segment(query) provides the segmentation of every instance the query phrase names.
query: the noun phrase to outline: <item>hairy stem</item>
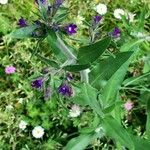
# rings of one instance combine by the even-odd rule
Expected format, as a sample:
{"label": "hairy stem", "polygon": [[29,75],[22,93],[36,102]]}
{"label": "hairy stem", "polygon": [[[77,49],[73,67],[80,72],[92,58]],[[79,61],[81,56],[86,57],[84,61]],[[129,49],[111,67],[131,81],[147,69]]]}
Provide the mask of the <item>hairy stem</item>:
{"label": "hairy stem", "polygon": [[[77,58],[69,49],[57,34],[58,45],[59,47],[66,56],[67,56],[68,60],[66,60],[66,61],[61,67],[61,68],[67,65],[72,65],[76,64]],[[81,81],[86,82],[84,83],[89,83],[89,76],[88,78],[89,69],[85,69],[87,70],[80,71]]]}

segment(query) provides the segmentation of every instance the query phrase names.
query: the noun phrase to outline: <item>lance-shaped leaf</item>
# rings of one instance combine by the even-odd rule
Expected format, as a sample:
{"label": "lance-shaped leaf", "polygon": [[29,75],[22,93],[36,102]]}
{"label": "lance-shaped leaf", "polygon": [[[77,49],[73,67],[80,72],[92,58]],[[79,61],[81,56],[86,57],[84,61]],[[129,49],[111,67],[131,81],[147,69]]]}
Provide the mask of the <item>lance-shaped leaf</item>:
{"label": "lance-shaped leaf", "polygon": [[21,39],[26,38],[32,37],[33,30],[34,31],[37,27],[37,25],[31,25],[26,27],[20,28],[18,29],[9,34],[10,37],[15,38]]}
{"label": "lance-shaped leaf", "polygon": [[79,48],[78,57],[77,56],[79,63],[80,64],[85,64],[94,62],[94,61],[100,57],[107,48],[109,45],[111,41],[111,38],[109,37],[106,38],[93,44],[89,45]]}
{"label": "lance-shaped leaf", "polygon": [[147,116],[146,129],[146,133],[149,139],[150,137],[150,92],[148,92],[144,94],[147,94],[147,98],[146,96],[147,102]]}
{"label": "lance-shaped leaf", "polygon": [[95,111],[93,112],[95,112],[101,116],[104,114],[102,113],[100,105],[97,100],[97,95],[98,91],[89,84],[85,84],[85,83],[81,85],[80,92],[78,94],[77,93],[75,97],[73,97],[73,101],[78,104],[84,106],[88,105],[89,106]]}
{"label": "lance-shaped leaf", "polygon": [[126,147],[130,149],[130,150],[134,150],[134,145],[132,139],[127,131],[119,124],[117,120],[116,120],[112,117],[110,116],[106,116],[102,121],[102,126],[104,129],[104,131],[106,134],[108,136],[115,140],[115,141],[120,143],[121,145]]}
{"label": "lance-shaped leaf", "polygon": [[48,29],[48,34],[47,39],[50,46],[54,54],[58,56],[57,57],[61,59],[61,60],[65,60],[66,56],[68,59],[72,59],[76,60],[76,57],[73,53],[70,47],[66,44],[65,43],[57,33],[52,30]]}
{"label": "lance-shaped leaf", "polygon": [[94,135],[90,134],[81,134],[81,135],[75,138],[71,139],[63,150],[85,150],[85,149],[90,143],[93,139],[94,137]]}
{"label": "lance-shaped leaf", "polygon": [[112,56],[104,60],[99,63],[93,68],[89,74],[90,82],[92,86],[97,88],[99,89],[103,87],[104,87],[104,84],[105,86],[107,82],[120,67],[129,59],[133,52],[121,52],[123,53],[118,53],[115,58],[113,57]]}
{"label": "lance-shaped leaf", "polygon": [[69,65],[64,67],[65,70],[73,72],[76,72],[84,70],[90,67],[90,65],[88,64],[84,64],[86,65]]}
{"label": "lance-shaped leaf", "polygon": [[128,59],[114,74],[109,80],[102,90],[101,94],[102,92],[103,107],[105,107],[103,108],[108,107],[115,102],[116,102],[117,97],[116,99],[117,94],[119,91],[121,85],[126,74],[130,61],[129,60],[131,59]]}
{"label": "lance-shaped leaf", "polygon": [[135,149],[136,150],[149,150],[150,148],[150,143],[149,139],[143,139],[138,136],[133,136],[132,134],[131,138],[132,137],[134,143]]}

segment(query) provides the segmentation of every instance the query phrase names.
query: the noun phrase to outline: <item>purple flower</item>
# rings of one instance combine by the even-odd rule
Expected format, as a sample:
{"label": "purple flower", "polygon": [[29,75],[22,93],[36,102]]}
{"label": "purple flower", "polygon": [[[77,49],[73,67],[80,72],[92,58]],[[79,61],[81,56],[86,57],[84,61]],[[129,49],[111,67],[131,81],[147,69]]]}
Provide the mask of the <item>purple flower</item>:
{"label": "purple flower", "polygon": [[76,25],[72,23],[68,25],[65,27],[66,32],[70,35],[72,35],[76,33],[77,31],[76,32],[77,28],[77,25]]}
{"label": "purple flower", "polygon": [[33,81],[32,80],[31,86],[34,88],[41,88],[43,85],[43,79],[39,78],[41,79],[37,79]]}
{"label": "purple flower", "polygon": [[101,15],[98,15],[94,17],[94,24],[97,24],[101,21],[102,17]]}
{"label": "purple flower", "polygon": [[[41,0],[39,1],[43,4],[46,4],[46,0]],[[39,0],[35,0],[35,3],[39,4],[38,1]]]}
{"label": "purple flower", "polygon": [[121,32],[119,28],[117,27],[113,28],[115,29],[110,33],[110,37],[111,36],[115,38],[121,37],[120,36]]}
{"label": "purple flower", "polygon": [[18,24],[20,27],[24,27],[28,25],[27,24],[26,20],[22,17],[18,20]]}
{"label": "purple flower", "polygon": [[69,96],[70,97],[73,93],[71,86],[67,85],[69,84],[63,83],[65,84],[61,84],[58,89],[58,91],[61,95],[65,96]]}
{"label": "purple flower", "polygon": [[10,74],[15,73],[16,69],[16,68],[12,66],[9,66],[5,68],[5,72],[6,74]]}

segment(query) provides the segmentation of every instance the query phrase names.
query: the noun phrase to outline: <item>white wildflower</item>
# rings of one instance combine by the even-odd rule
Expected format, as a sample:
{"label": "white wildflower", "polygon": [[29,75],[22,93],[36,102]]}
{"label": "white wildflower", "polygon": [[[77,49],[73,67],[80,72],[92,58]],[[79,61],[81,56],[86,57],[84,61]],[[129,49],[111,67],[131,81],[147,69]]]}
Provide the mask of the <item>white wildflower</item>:
{"label": "white wildflower", "polygon": [[129,22],[133,22],[134,21],[134,17],[137,15],[130,12],[128,14],[127,12],[127,17],[129,20]]}
{"label": "white wildflower", "polygon": [[24,98],[19,98],[18,103],[22,104],[24,100],[22,99]]}
{"label": "white wildflower", "polygon": [[115,18],[120,19],[121,19],[121,16],[124,15],[125,15],[125,13],[123,9],[117,8],[119,9],[115,9],[114,12],[114,14]]}
{"label": "white wildflower", "polygon": [[81,111],[80,107],[78,105],[74,104],[71,108],[69,112],[69,116],[72,117],[78,117],[80,115]]}
{"label": "white wildflower", "polygon": [[7,4],[8,2],[8,0],[0,0],[0,4]]}
{"label": "white wildflower", "polygon": [[99,127],[95,129],[96,134],[97,133],[101,133],[99,132],[103,131],[103,128],[101,127]]}
{"label": "white wildflower", "polygon": [[78,15],[76,19],[76,23],[79,25],[80,25],[84,22],[83,21],[85,18],[79,15]]}
{"label": "white wildflower", "polygon": [[107,13],[107,6],[105,4],[99,3],[100,4],[96,5],[95,9],[97,13],[100,13],[98,14],[103,15]]}
{"label": "white wildflower", "polygon": [[36,138],[42,138],[44,134],[44,129],[40,126],[36,126],[32,131],[32,135]]}
{"label": "white wildflower", "polygon": [[27,124],[25,121],[21,120],[19,124],[19,128],[23,130],[26,128]]}
{"label": "white wildflower", "polygon": [[9,111],[13,109],[13,106],[11,105],[7,105],[6,108],[7,111]]}

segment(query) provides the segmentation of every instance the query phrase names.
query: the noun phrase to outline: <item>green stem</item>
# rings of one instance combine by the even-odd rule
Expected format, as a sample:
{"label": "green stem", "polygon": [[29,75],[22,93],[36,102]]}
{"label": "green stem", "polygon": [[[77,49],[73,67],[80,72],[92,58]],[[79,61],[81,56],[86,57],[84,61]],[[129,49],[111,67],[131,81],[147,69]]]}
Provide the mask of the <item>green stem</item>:
{"label": "green stem", "polygon": [[[69,60],[65,61],[65,63],[61,65],[61,68],[67,65],[72,65],[76,64],[77,58],[69,49],[61,39],[57,33],[58,46],[67,57],[68,59]],[[89,81],[88,72],[87,68],[86,70],[80,71],[81,78],[81,82],[82,80],[83,82],[88,83]]]}

